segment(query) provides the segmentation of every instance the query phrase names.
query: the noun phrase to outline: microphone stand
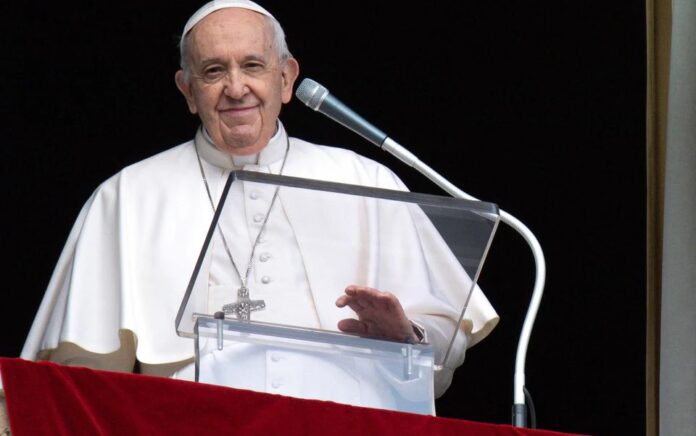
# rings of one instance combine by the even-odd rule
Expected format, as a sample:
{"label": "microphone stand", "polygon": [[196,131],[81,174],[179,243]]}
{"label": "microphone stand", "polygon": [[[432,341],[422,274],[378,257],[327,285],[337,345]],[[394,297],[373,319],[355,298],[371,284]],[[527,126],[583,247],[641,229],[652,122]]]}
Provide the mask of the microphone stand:
{"label": "microphone stand", "polygon": [[[516,218],[503,210],[499,210],[501,221],[509,225],[523,237],[530,247],[534,257],[536,268],[535,284],[530,302],[518,343],[515,366],[514,379],[514,401],[512,409],[512,424],[516,427],[527,427],[527,409],[524,392],[525,380],[525,364],[528,345],[532,329],[540,304],[544,289],[546,273],[546,263],[540,244],[532,232],[521,222]],[[379,148],[390,153],[406,164],[414,168],[445,191],[454,197],[459,198],[478,201],[479,200],[462,191],[420,160],[410,152],[387,136]]]}
{"label": "microphone stand", "polygon": [[[421,161],[414,155],[364,119],[331,95],[326,88],[309,78],[305,78],[296,91],[297,98],[313,110],[320,112],[396,157],[406,164],[414,168],[430,180],[454,197],[475,201],[479,200],[462,191]],[[512,410],[512,424],[517,427],[527,427],[527,407],[525,401],[525,377],[524,373],[526,354],[531,333],[543,293],[546,274],[546,265],[542,250],[535,236],[526,226],[513,216],[499,209],[501,220],[519,233],[529,245],[534,257],[536,268],[535,283],[530,303],[519,339],[516,357],[514,379],[514,402]]]}

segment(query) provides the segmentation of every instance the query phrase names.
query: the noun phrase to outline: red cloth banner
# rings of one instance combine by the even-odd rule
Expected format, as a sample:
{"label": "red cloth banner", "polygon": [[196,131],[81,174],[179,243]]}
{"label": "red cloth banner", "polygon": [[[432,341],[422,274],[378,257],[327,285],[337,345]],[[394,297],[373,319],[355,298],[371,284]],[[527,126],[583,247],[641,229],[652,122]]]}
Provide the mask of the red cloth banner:
{"label": "red cloth banner", "polygon": [[371,435],[398,436],[405,435],[552,436],[564,433],[517,428],[507,425],[499,425],[350,406],[323,401],[307,400],[170,379],[62,366],[46,362],[32,362],[19,359],[0,358],[0,365],[12,435],[185,435],[199,434],[288,435]]}

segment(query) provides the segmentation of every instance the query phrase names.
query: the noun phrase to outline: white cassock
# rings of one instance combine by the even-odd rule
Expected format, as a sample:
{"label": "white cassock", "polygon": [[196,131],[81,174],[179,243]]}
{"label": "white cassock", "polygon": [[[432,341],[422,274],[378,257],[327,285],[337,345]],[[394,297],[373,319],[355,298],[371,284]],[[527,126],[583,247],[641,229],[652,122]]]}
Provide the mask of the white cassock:
{"label": "white cassock", "polygon": [[[101,185],[84,206],[70,234],[22,352],[23,359],[41,358],[108,369],[129,370],[136,358],[143,373],[159,374],[190,378],[193,341],[176,335],[174,321],[213,215],[196,156],[197,145],[214,200],[218,198],[231,168],[279,174],[288,139],[280,122],[277,133],[257,157],[235,160],[212,147],[200,131],[193,140],[127,167]],[[338,321],[355,315],[347,308],[337,309],[335,301],[349,283],[390,291],[398,297],[408,317],[426,328],[437,361],[442,358],[459,317],[470,281],[454,258],[451,269],[433,264],[422,253],[440,247],[437,232],[419,218],[380,230],[398,238],[408,250],[408,265],[400,265],[374,255],[369,258],[337,252],[322,253],[304,249],[306,238],[332,238],[332,232],[370,239],[370,230],[352,228],[345,211],[328,212],[340,217],[341,226],[317,226],[317,219],[326,219],[327,209],[320,204],[297,204],[289,191],[281,189],[254,255],[249,283],[253,299],[265,299],[267,309],[253,314],[254,320],[335,330]],[[291,137],[283,175],[399,190],[407,189],[388,168],[347,150],[315,145]],[[235,204],[224,233],[241,274],[245,274],[254,240],[269,209],[273,188],[261,184],[235,182],[225,207]],[[435,381],[436,396],[449,386],[453,370],[463,362],[466,348],[485,338],[499,319],[480,289],[475,287],[452,351]],[[259,368],[258,361],[268,362],[263,372],[246,371],[257,376],[252,385],[239,386],[271,392],[279,379],[269,372],[275,367],[289,381],[278,393],[317,398],[311,387],[303,394],[302,371],[309,367],[293,357],[268,351],[258,355],[247,353],[252,368]],[[210,313],[235,300],[240,278],[234,273],[220,238],[213,240],[212,262],[205,268],[209,277],[208,300]],[[345,403],[375,405],[354,399],[371,393],[344,387],[345,398],[328,398]],[[332,370],[319,361],[315,367],[331,379]],[[211,354],[208,359],[224,361],[226,356]]]}

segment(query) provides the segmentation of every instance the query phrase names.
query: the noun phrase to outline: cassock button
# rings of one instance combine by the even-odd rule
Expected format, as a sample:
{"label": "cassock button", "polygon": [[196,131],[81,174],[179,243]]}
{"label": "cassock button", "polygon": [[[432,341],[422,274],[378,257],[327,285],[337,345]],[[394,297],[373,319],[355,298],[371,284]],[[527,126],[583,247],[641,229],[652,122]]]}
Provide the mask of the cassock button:
{"label": "cassock button", "polygon": [[281,382],[276,380],[271,383],[271,385],[273,389],[277,389],[282,386],[282,384]]}
{"label": "cassock button", "polygon": [[253,200],[255,200],[259,198],[259,193],[256,191],[252,191],[249,195],[249,197]]}
{"label": "cassock button", "polygon": [[272,354],[271,356],[271,360],[272,362],[276,362],[280,361],[281,357],[276,354]]}
{"label": "cassock button", "polygon": [[271,282],[271,278],[268,276],[264,276],[261,278],[261,282],[264,284],[267,284]]}
{"label": "cassock button", "polygon": [[262,262],[267,262],[271,257],[272,256],[268,253],[263,253],[259,256],[259,260]]}
{"label": "cassock button", "polygon": [[253,216],[253,221],[257,223],[258,223],[262,222],[264,218],[264,214],[260,213],[257,214]]}

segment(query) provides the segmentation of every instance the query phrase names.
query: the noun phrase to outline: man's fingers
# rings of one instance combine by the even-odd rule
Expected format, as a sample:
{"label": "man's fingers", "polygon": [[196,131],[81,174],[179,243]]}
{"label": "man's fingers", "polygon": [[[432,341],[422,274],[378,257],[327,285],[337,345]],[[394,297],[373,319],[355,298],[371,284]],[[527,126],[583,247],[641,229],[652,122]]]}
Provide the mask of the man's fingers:
{"label": "man's fingers", "polygon": [[345,292],[347,295],[354,296],[359,296],[369,294],[380,294],[380,291],[374,288],[369,287],[365,286],[351,285],[345,288]]}
{"label": "man's fingers", "polygon": [[372,305],[365,301],[361,299],[354,297],[343,295],[336,300],[336,306],[340,308],[348,306],[356,313],[362,313],[367,309],[371,309]]}
{"label": "man's fingers", "polygon": [[367,333],[368,328],[366,324],[358,320],[352,319],[344,319],[339,321],[337,326],[339,330],[348,333],[363,334]]}
{"label": "man's fingers", "polygon": [[379,310],[385,310],[389,311],[394,309],[398,305],[398,301],[394,295],[389,292],[383,292],[371,287],[352,285],[345,288],[345,294],[350,298],[355,298],[362,309],[373,308]]}
{"label": "man's fingers", "polygon": [[336,301],[335,303],[337,307],[341,308],[345,307],[348,303],[348,297],[345,295],[341,295]]}
{"label": "man's fingers", "polygon": [[365,310],[378,309],[382,306],[378,301],[380,292],[374,289],[366,287],[361,287],[352,285],[345,289],[345,294],[341,296],[337,299],[336,304],[339,307],[343,307],[348,306],[356,312],[364,312]]}
{"label": "man's fingers", "polygon": [[373,288],[363,286],[351,285],[345,288],[345,294],[339,297],[336,302],[338,307],[349,307],[358,315],[358,320],[352,319],[341,320],[338,325],[339,330],[351,333],[374,336],[386,339],[402,341],[406,338],[410,339],[415,337],[412,327],[397,297],[389,292],[383,292]]}

